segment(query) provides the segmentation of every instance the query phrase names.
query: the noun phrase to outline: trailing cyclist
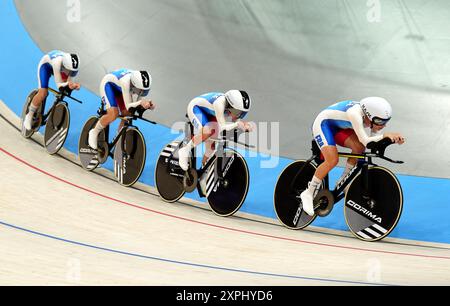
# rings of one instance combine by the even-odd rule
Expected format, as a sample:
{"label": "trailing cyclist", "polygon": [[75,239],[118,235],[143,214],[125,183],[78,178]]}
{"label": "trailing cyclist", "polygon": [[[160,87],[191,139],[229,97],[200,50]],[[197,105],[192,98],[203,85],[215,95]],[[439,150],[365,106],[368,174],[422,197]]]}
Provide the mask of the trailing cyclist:
{"label": "trailing cyclist", "polygon": [[48,96],[49,81],[52,75],[54,76],[56,84],[59,90],[67,86],[71,90],[80,90],[80,84],[73,82],[72,79],[78,74],[80,62],[79,57],[75,54],[66,53],[58,50],[54,50],[43,56],[39,63],[37,77],[38,75],[38,82],[39,88],[38,92],[34,97],[29,107],[28,112],[24,120],[24,126],[27,131],[32,130],[33,119],[34,115]]}

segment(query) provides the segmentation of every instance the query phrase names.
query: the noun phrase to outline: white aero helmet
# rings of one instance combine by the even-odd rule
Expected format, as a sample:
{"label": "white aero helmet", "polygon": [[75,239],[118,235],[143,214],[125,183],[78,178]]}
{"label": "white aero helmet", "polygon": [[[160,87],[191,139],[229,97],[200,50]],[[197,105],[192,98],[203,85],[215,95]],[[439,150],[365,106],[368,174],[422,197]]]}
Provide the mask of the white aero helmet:
{"label": "white aero helmet", "polygon": [[80,63],[79,58],[76,54],[64,53],[63,57],[62,66],[71,73],[71,76],[76,76],[79,70],[79,65]]}
{"label": "white aero helmet", "polygon": [[377,97],[368,97],[361,100],[360,103],[362,109],[364,113],[369,119],[373,124],[382,126],[386,124],[391,119],[392,115],[392,108],[389,102],[383,98]]}
{"label": "white aero helmet", "polygon": [[[242,118],[250,109],[251,107],[251,100],[247,92],[238,90],[231,90],[225,93],[225,97],[231,109],[229,110],[237,116]],[[235,112],[231,111],[233,110],[237,111]]]}
{"label": "white aero helmet", "polygon": [[147,91],[149,91],[152,83],[152,78],[150,74],[146,71],[133,71],[131,75],[131,82],[134,87],[140,90]]}

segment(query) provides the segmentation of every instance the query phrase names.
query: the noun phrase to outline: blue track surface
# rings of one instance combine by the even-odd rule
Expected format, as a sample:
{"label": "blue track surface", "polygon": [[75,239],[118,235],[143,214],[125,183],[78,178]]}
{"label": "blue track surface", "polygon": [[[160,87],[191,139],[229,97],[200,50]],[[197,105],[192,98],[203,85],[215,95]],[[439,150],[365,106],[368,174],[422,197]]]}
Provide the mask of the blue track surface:
{"label": "blue track surface", "polygon": [[[0,97],[19,117],[25,100],[28,93],[37,86],[37,65],[44,52],[37,47],[24,28],[18,15],[12,0],[5,0],[0,2],[0,37],[2,44],[0,63],[1,70],[0,79]],[[445,243],[450,243],[450,222],[448,222],[450,213],[450,180],[397,175],[403,187],[404,199],[404,211],[397,227],[390,235],[390,237]],[[276,218],[273,208],[273,189],[279,175],[284,168],[291,160],[280,158],[278,167],[270,169],[262,169],[260,165],[261,161],[268,160],[266,156],[246,158],[250,171],[251,184],[247,199],[241,211],[272,218]],[[137,124],[146,138],[148,152],[145,169],[140,181],[154,186],[154,169],[157,156],[164,146],[175,138],[178,134],[172,134],[169,128],[162,126],[151,126],[144,123]],[[99,104],[99,97],[85,89],[75,93],[76,97],[85,102],[82,106],[76,103],[70,103],[71,115],[71,125],[65,148],[76,153],[79,133],[87,118],[95,114]],[[325,219],[318,218],[312,225],[341,230],[348,230],[344,219],[342,205],[338,205],[334,211]],[[331,173],[331,184],[335,181],[342,170],[338,168]],[[112,161],[104,166],[112,170]],[[188,197],[200,200],[195,193]],[[58,46],[58,49],[64,50],[66,46]],[[112,131],[116,129],[117,123],[112,126]],[[50,96],[47,105],[51,104]]]}

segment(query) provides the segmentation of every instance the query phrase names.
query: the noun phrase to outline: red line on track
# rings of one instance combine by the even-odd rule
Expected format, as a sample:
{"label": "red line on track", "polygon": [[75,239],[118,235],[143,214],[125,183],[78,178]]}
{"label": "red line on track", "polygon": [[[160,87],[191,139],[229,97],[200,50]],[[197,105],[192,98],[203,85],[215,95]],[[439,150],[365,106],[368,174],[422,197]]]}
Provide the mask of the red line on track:
{"label": "red line on track", "polygon": [[114,198],[102,194],[60,178],[37,167],[32,165],[2,148],[0,148],[0,151],[27,166],[41,173],[54,179],[76,188],[111,201],[142,210],[150,212],[172,218],[216,228],[257,236],[293,242],[313,245],[336,248],[384,254],[408,256],[425,258],[442,259],[450,260],[450,257],[442,256],[436,256],[419,254],[405,253],[362,248],[343,246],[339,245],[322,243],[302,240],[265,234],[239,229],[223,226],[213,224],[195,220],[174,215],[151,209]]}

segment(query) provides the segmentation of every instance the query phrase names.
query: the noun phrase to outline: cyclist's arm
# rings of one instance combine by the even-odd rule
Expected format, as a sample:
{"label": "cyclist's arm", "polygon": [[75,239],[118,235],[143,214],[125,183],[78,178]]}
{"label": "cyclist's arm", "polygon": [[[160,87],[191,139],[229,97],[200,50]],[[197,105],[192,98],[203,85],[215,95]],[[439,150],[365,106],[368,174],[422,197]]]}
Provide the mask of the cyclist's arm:
{"label": "cyclist's arm", "polygon": [[55,80],[56,86],[57,84],[58,89],[60,89],[69,85],[69,82],[70,78],[65,82],[63,81],[61,73],[62,65],[62,57],[58,57],[52,61],[51,65],[52,63],[53,72]]}
{"label": "cyclist's arm", "polygon": [[131,108],[135,108],[140,105],[140,101],[134,102],[133,102],[130,85],[131,83],[130,75],[128,75],[121,78],[120,81],[122,92],[124,103],[127,110]]}
{"label": "cyclist's arm", "polygon": [[220,96],[213,104],[214,109],[216,116],[216,118],[221,130],[230,131],[235,129],[238,128],[238,124],[239,120],[237,122],[231,123],[226,122],[225,117],[225,109],[226,101],[224,96]]}
{"label": "cyclist's arm", "polygon": [[347,112],[348,116],[356,135],[361,143],[366,147],[368,143],[373,142],[377,142],[383,139],[385,135],[382,135],[368,136],[364,129],[363,116],[361,112],[359,111],[357,107],[351,107]]}
{"label": "cyclist's arm", "polygon": [[121,79],[120,80],[124,102],[126,109],[129,110],[132,108],[136,108],[140,106],[144,100],[143,97],[139,96],[137,101],[133,101],[133,99],[130,86],[131,82],[130,76],[126,76]]}

